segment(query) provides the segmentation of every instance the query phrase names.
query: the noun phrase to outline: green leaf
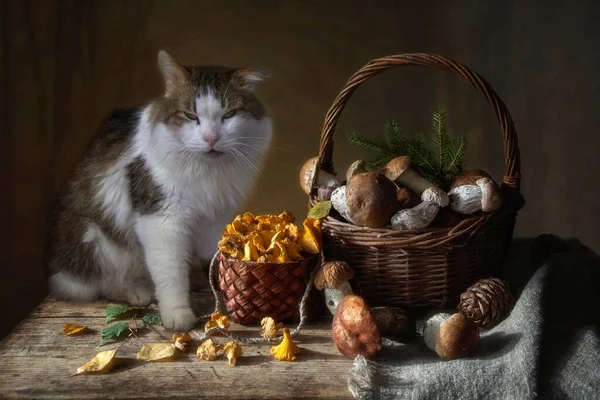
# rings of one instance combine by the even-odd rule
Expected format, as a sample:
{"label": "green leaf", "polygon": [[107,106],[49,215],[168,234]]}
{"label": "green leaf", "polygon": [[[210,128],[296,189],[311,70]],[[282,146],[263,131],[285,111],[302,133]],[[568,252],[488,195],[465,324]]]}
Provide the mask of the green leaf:
{"label": "green leaf", "polygon": [[162,319],[161,318],[158,314],[154,313],[147,313],[142,319],[144,323],[151,325],[156,325],[160,326],[163,325]]}
{"label": "green leaf", "polygon": [[329,213],[331,209],[332,203],[331,205],[331,201],[320,201],[315,204],[310,210],[307,217],[311,218],[318,219],[326,217]]}
{"label": "green leaf", "polygon": [[129,326],[127,322],[122,321],[112,325],[102,330],[102,338],[99,346],[116,341],[124,336],[130,332]]}
{"label": "green leaf", "polygon": [[124,304],[109,304],[104,311],[106,316],[106,322],[108,323],[112,321],[117,319],[122,318],[130,311],[134,309],[134,308],[128,305]]}

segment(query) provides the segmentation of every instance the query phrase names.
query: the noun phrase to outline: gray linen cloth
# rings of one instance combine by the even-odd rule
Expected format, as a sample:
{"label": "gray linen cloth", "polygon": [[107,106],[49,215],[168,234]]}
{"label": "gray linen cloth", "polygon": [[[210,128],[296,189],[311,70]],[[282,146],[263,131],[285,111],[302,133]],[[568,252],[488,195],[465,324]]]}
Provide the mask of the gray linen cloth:
{"label": "gray linen cloth", "polygon": [[[348,378],[349,389],[355,398],[374,399],[583,399],[600,399],[600,343],[599,339],[600,303],[600,258],[575,240],[568,242],[551,235],[543,235],[532,241],[514,241],[503,275],[519,297],[509,317],[490,330],[481,330],[480,348],[477,353],[468,358],[443,362],[424,345],[420,334],[412,343],[402,344],[386,340],[377,360],[369,361],[357,356]],[[549,250],[542,248],[548,239],[559,247]],[[418,321],[418,332],[421,333],[423,321]],[[452,310],[436,310],[436,312],[455,312]]]}

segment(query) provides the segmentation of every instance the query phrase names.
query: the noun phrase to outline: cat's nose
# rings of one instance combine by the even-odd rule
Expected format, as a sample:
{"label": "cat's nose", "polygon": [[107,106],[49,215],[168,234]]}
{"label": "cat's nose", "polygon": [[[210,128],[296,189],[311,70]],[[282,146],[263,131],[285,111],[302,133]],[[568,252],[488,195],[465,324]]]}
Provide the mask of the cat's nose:
{"label": "cat's nose", "polygon": [[211,135],[206,135],[203,137],[205,142],[212,148],[215,146],[219,139],[219,136],[215,134]]}

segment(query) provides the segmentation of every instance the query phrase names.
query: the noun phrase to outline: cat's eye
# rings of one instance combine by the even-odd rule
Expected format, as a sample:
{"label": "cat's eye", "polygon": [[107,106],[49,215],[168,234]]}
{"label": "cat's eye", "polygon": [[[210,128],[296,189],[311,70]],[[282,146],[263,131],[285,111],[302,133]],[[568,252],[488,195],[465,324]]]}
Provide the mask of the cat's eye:
{"label": "cat's eye", "polygon": [[189,120],[199,122],[199,120],[198,116],[192,113],[187,112],[183,112],[184,116]]}
{"label": "cat's eye", "polygon": [[237,112],[237,109],[233,109],[229,111],[222,116],[222,120],[228,119],[233,117]]}

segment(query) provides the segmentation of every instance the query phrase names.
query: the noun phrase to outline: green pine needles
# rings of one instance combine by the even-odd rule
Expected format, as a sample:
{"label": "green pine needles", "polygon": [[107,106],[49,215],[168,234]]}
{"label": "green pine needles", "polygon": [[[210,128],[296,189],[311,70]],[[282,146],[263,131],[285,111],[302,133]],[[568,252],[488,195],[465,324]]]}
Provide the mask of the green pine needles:
{"label": "green pine needles", "polygon": [[385,140],[375,139],[366,137],[358,132],[353,132],[347,136],[350,143],[376,153],[373,159],[367,161],[367,168],[372,171],[381,169],[391,160],[396,157],[405,155],[410,157],[414,168],[426,178],[444,190],[448,190],[451,183],[463,170],[463,164],[466,147],[466,137],[455,138],[449,136],[446,130],[446,112],[442,107],[438,107],[434,113],[432,119],[431,150],[426,144],[425,138],[421,135],[405,136],[402,129],[396,121],[388,121],[385,126]]}

